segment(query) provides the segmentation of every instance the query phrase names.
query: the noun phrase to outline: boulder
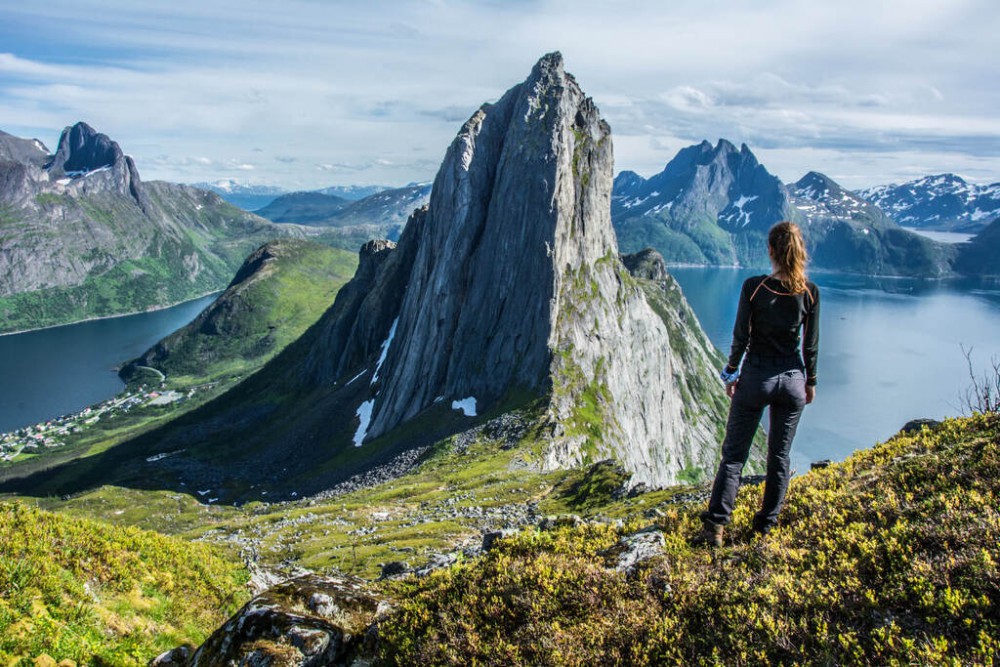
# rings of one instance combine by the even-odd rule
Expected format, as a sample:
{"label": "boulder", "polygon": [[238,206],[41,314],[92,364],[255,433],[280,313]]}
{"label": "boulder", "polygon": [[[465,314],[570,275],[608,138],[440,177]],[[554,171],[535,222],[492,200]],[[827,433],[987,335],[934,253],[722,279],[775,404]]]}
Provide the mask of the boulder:
{"label": "boulder", "polygon": [[360,580],[328,577],[309,574],[287,580],[256,597],[214,633],[194,654],[189,663],[193,667],[211,667],[227,665],[281,667],[311,667],[349,665],[361,654],[373,652],[375,619],[387,609],[381,600],[365,590]]}
{"label": "boulder", "polygon": [[616,570],[630,574],[634,573],[640,564],[649,559],[662,554],[665,542],[663,532],[652,526],[639,532],[624,536],[614,545],[602,552],[607,566]]}

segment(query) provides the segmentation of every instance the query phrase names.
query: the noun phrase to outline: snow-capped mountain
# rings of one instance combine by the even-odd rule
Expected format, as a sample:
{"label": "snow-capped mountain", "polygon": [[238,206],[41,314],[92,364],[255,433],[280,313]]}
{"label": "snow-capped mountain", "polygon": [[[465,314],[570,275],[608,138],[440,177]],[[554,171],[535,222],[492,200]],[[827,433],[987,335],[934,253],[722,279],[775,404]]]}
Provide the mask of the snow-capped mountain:
{"label": "snow-capped mountain", "polygon": [[947,275],[955,252],[954,248],[934,242],[900,227],[878,207],[842,187],[824,174],[813,171],[786,188],[806,238],[813,264],[819,267],[876,275],[897,275],[935,277]]}
{"label": "snow-capped mountain", "polygon": [[901,184],[883,185],[861,190],[857,194],[880,207],[901,226],[931,230],[967,232],[974,233],[982,230],[994,219],[1000,215],[1000,183],[983,186],[967,183],[962,177],[947,173],[927,177]]}
{"label": "snow-capped mountain", "polygon": [[780,180],[768,172],[745,144],[738,149],[729,141],[721,138],[714,147],[707,141],[681,150],[662,172],[646,180],[631,172],[620,173],[615,180],[612,201],[612,215],[623,252],[634,252],[651,245],[661,252],[668,262],[724,265],[758,263],[762,260],[756,244],[734,243],[730,235],[763,234],[775,222],[788,217],[790,209],[787,194]]}
{"label": "snow-capped mountain", "polygon": [[786,186],[766,169],[746,145],[737,148],[723,138],[714,146],[706,141],[681,150],[662,172],[646,180],[632,172],[622,172],[616,177],[612,194],[612,217],[622,251],[628,253],[651,245],[672,264],[767,266],[766,233],[773,224],[787,218],[801,224],[814,267],[872,275],[914,275],[934,277],[950,274],[949,262],[955,252],[903,229],[876,206],[855,195],[820,173],[811,172],[794,184]]}
{"label": "snow-capped mountain", "polygon": [[360,200],[389,189],[389,186],[375,185],[363,186],[351,185],[345,186],[332,186],[320,189],[315,192],[322,194],[329,195],[352,201]]}
{"label": "snow-capped mountain", "polygon": [[825,175],[815,171],[811,171],[795,183],[787,186],[793,205],[806,219],[807,224],[812,225],[827,220],[838,220],[857,223],[863,229],[865,225],[882,228],[893,225],[892,221],[878,206],[847,190]]}

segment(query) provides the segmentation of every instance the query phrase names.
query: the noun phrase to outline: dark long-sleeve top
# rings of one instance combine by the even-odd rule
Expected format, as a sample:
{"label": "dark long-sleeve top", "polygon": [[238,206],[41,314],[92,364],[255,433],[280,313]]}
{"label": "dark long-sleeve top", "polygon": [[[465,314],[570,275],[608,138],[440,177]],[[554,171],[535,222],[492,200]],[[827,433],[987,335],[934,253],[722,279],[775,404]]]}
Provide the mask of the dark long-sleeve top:
{"label": "dark long-sleeve top", "polygon": [[807,385],[814,386],[817,382],[817,362],[819,338],[819,323],[820,297],[818,287],[813,283],[807,281],[807,291],[796,294],[790,293],[781,281],[771,276],[762,275],[748,278],[742,287],[734,329],[732,345],[727,368],[732,372],[738,368],[744,354],[768,357],[780,357],[797,355],[801,346],[801,352],[806,371]]}

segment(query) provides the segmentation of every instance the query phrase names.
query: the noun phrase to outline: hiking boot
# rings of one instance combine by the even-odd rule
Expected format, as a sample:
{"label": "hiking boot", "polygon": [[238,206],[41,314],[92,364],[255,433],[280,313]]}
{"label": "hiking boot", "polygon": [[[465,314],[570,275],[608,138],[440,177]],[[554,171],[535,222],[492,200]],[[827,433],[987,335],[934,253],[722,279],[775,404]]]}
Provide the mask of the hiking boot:
{"label": "hiking boot", "polygon": [[761,522],[756,516],[752,523],[752,531],[755,537],[761,537],[767,536],[776,525],[776,524]]}
{"label": "hiking boot", "polygon": [[721,524],[717,524],[706,521],[701,532],[696,535],[692,540],[692,544],[696,546],[706,546],[716,548],[723,546],[723,538],[724,526]]}

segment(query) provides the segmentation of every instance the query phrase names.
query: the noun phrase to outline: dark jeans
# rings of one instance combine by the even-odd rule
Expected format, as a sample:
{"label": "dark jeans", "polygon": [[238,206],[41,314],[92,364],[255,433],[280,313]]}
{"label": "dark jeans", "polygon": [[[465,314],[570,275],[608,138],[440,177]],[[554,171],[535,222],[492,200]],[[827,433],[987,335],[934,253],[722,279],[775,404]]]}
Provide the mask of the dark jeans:
{"label": "dark jeans", "polygon": [[762,506],[754,518],[754,529],[765,532],[777,523],[777,517],[783,503],[790,476],[789,461],[790,448],[805,404],[805,372],[799,357],[763,358],[748,356],[743,365],[741,376],[731,403],[721,461],[714,483],[708,510],[700,515],[704,521],[723,525],[729,523],[740,481],[741,472],[747,460],[751,444],[765,407],[770,406],[770,425],[768,432],[767,472]]}

